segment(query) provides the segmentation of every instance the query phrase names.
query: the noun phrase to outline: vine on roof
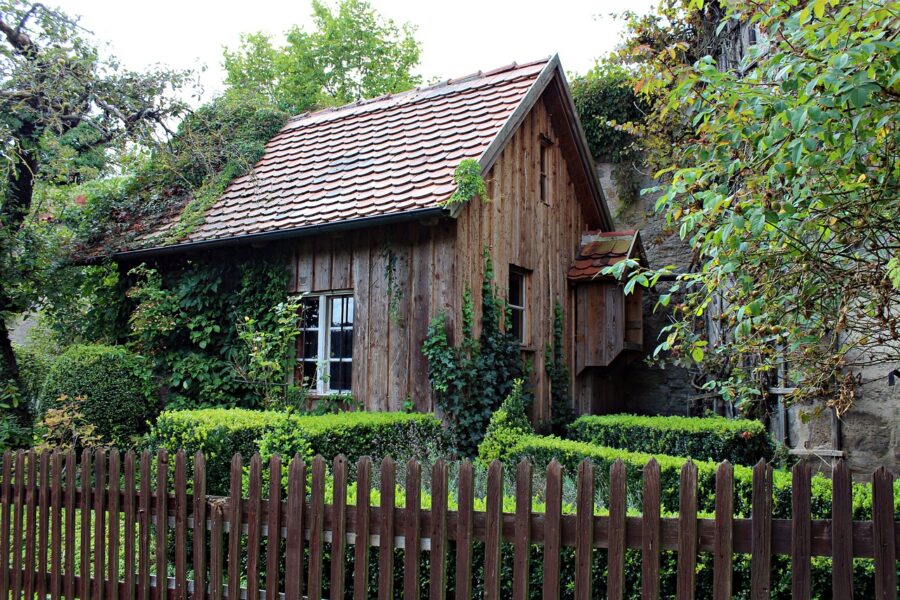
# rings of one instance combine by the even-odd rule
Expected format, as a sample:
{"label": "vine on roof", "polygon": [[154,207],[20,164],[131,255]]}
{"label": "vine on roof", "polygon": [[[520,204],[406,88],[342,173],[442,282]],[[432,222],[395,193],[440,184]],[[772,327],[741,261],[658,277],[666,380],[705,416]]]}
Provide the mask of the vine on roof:
{"label": "vine on roof", "polygon": [[481,198],[485,202],[489,202],[486,183],[481,174],[481,165],[475,159],[463,159],[454,171],[454,183],[457,187],[453,194],[445,201],[440,203],[441,206],[446,208],[464,204],[476,196]]}

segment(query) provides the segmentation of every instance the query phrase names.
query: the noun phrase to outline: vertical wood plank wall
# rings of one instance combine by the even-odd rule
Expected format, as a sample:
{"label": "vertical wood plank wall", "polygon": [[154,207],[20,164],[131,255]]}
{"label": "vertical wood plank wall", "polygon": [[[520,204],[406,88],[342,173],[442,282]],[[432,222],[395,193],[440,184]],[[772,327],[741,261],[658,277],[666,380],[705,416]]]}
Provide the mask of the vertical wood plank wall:
{"label": "vertical wood plank wall", "polygon": [[[574,354],[574,296],[565,274],[589,223],[576,197],[575,187],[543,99],[532,109],[486,176],[491,202],[469,201],[457,220],[443,219],[434,224],[417,222],[300,239],[292,245],[296,270],[292,277],[295,292],[354,291],[355,307],[352,393],[370,410],[400,410],[408,396],[420,412],[434,410],[427,378],[427,363],[420,352],[430,320],[444,309],[456,340],[461,336],[458,319],[464,287],[470,286],[477,309],[480,305],[480,288],[483,275],[482,252],[487,247],[493,260],[498,291],[505,297],[510,264],[529,271],[526,293],[528,342],[526,354],[533,362],[537,420],[549,417],[550,390],[544,376],[543,352],[552,337],[554,304],[559,300],[564,308],[566,356],[571,368]],[[396,256],[393,290],[397,294],[397,318],[391,317],[386,265],[388,248]],[[546,149],[547,203],[540,202],[540,134],[555,142]]]}

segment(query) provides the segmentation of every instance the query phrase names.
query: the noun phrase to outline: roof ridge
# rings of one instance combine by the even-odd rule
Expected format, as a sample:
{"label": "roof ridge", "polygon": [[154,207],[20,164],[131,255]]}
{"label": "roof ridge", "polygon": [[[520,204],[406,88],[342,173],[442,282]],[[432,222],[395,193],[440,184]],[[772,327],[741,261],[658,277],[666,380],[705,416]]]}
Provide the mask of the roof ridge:
{"label": "roof ridge", "polygon": [[479,71],[460,77],[446,79],[427,86],[420,86],[400,92],[384,94],[376,97],[358,100],[338,106],[327,107],[298,114],[289,118],[287,123],[292,123],[319,115],[334,113],[351,108],[363,106],[420,92],[425,92],[453,85],[457,85],[480,79],[486,79],[507,72],[522,69],[539,64],[548,62],[553,57],[547,57],[523,63],[514,62],[486,71]]}

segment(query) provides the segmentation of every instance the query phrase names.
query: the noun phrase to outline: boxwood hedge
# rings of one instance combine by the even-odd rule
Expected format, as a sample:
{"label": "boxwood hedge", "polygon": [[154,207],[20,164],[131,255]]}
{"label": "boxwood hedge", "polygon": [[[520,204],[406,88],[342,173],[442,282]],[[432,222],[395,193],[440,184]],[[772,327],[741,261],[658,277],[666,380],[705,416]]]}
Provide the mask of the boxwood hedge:
{"label": "boxwood hedge", "polygon": [[689,456],[695,459],[718,461],[727,460],[735,464],[754,465],[761,457],[770,460],[775,449],[762,422],[751,420],[736,420],[719,417],[694,418],[674,416],[640,416],[625,414],[582,416],[569,426],[570,438],[603,446],[642,452],[665,454],[675,456]]}

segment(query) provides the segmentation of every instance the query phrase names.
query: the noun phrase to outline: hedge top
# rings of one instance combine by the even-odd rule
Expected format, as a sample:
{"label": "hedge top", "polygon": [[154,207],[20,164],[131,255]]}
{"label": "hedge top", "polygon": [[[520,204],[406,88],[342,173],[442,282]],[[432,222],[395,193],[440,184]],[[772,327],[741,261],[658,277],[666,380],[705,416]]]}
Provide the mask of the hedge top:
{"label": "hedge top", "polygon": [[583,425],[650,428],[662,431],[675,431],[684,433],[701,432],[743,434],[766,434],[766,429],[762,422],[756,420],[742,419],[730,419],[718,416],[702,417],[658,416],[644,416],[628,414],[614,414],[610,415],[584,415],[573,422],[572,427]]}

